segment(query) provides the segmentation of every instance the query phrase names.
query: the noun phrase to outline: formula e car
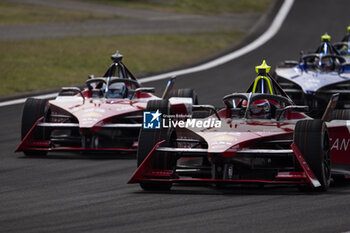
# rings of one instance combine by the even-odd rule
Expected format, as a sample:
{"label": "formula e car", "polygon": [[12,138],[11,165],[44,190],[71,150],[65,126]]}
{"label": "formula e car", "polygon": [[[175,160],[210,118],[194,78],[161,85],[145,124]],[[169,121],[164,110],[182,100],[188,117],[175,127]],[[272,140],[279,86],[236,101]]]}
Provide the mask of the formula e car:
{"label": "formula e car", "polygon": [[197,103],[198,99],[194,90],[188,89],[172,90],[174,79],[170,80],[161,98],[153,95],[154,88],[142,86],[135,77],[123,63],[121,54],[118,52],[110,57],[113,62],[102,78],[90,76],[86,83],[86,87],[82,90],[77,87],[63,87],[56,98],[52,100],[28,98],[24,105],[22,118],[21,135],[22,140],[15,152],[23,151],[26,156],[46,155],[48,151],[96,152],[135,152],[138,144],[138,137],[142,122],[143,111],[152,101],[170,98],[169,102],[174,107],[185,108],[187,104]]}
{"label": "formula e car", "polygon": [[258,76],[246,93],[235,93],[227,95],[223,99],[226,107],[218,111],[207,105],[192,105],[192,114],[199,109],[210,109],[216,113],[205,119],[188,119],[182,122],[173,122],[171,128],[167,122],[162,129],[155,130],[141,129],[139,145],[143,145],[143,149],[139,149],[137,154],[138,166],[128,183],[139,183],[144,190],[169,190],[173,183],[191,183],[214,184],[221,187],[228,185],[253,183],[258,184],[274,184],[295,185],[304,190],[327,190],[331,179],[331,174],[349,174],[350,161],[348,144],[350,140],[350,136],[346,121],[340,120],[335,120],[325,123],[331,119],[338,119],[333,113],[338,96],[333,97],[323,119],[313,119],[302,112],[307,111],[308,106],[297,106],[292,101],[268,73],[270,68],[264,62],[262,66],[257,67]]}
{"label": "formula e car", "polygon": [[300,62],[294,61],[285,61],[276,68],[274,77],[279,84],[293,100],[296,104],[307,105],[310,107],[309,115],[318,119],[324,112],[328,102],[333,94],[340,93],[340,100],[338,104],[338,108],[347,108],[350,97],[350,64],[346,63],[344,58],[341,56],[331,54],[327,55],[313,54],[308,54],[301,57]]}
{"label": "formula e car", "polygon": [[338,51],[339,55],[343,56],[346,60],[347,63],[350,63],[350,26],[348,26],[347,29],[347,33],[343,38],[341,42],[337,42],[333,44],[336,50]]}
{"label": "formula e car", "polygon": [[326,34],[321,37],[322,43],[318,48],[315,53],[311,53],[302,55],[299,61],[285,61],[278,65],[275,71],[275,78],[279,84],[293,100],[296,104],[303,105],[308,105],[310,109],[309,115],[316,118],[320,118],[325,110],[328,102],[331,96],[336,93],[341,93],[337,108],[346,108],[350,99],[350,64],[346,62],[346,60],[332,44],[330,44],[330,36]]}

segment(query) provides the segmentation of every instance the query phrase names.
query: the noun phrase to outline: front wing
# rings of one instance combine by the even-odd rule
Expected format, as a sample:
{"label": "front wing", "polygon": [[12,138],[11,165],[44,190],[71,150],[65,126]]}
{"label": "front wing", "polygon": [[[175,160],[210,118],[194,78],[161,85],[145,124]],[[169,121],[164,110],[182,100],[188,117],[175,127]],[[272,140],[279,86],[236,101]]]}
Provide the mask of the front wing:
{"label": "front wing", "polygon": [[160,146],[166,141],[163,140],[156,144],[155,146],[142,163],[134,173],[128,183],[157,182],[186,183],[224,183],[228,184],[239,183],[253,183],[276,184],[306,184],[316,188],[322,186],[318,180],[298,148],[294,143],[291,145],[291,149],[287,150],[247,150],[243,153],[286,153],[293,154],[299,163],[303,171],[284,171],[278,172],[276,176],[272,180],[268,179],[216,179],[212,178],[182,177],[178,176],[176,169],[171,170],[159,169],[152,169],[153,159],[157,152],[169,152],[177,154],[181,153],[182,154],[186,153],[186,156],[190,156],[194,157],[198,154],[203,153],[208,153],[207,149],[176,148],[164,147]]}
{"label": "front wing", "polygon": [[[122,152],[135,152],[137,149],[137,144],[134,143],[132,147],[115,147],[111,146],[107,147],[100,147],[78,146],[55,146],[50,139],[36,139],[34,135],[36,130],[39,130],[43,128],[66,129],[74,129],[79,130],[79,124],[75,123],[51,123],[43,122],[44,117],[40,117],[32,127],[27,134],[23,139],[18,147],[17,146],[16,152],[27,151],[58,151],[87,152],[102,152],[100,151],[109,152],[119,151]],[[142,124],[127,124],[121,123],[119,124],[105,124],[99,127],[101,128],[118,129],[135,129],[137,130],[141,128]],[[68,137],[66,140],[70,140]]]}

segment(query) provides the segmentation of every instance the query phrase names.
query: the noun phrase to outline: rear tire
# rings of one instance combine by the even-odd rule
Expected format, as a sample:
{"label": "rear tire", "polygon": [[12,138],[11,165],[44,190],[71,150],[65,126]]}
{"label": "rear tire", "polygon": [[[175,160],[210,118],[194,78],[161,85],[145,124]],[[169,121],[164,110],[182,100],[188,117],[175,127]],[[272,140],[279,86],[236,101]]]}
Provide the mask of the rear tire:
{"label": "rear tire", "polygon": [[331,120],[350,120],[350,109],[335,109],[331,114]]}
{"label": "rear tire", "polygon": [[169,98],[174,97],[183,97],[192,98],[192,102],[194,105],[198,105],[198,98],[197,94],[194,89],[188,88],[183,88],[185,89],[181,89],[173,90],[170,95]]}
{"label": "rear tire", "polygon": [[[36,122],[40,117],[44,116],[46,109],[47,99],[42,99],[28,98],[25,103],[24,106],[22,115],[21,136],[22,141],[24,138]],[[48,153],[45,151],[26,150],[22,152],[27,156],[31,157],[40,156],[44,156]],[[45,131],[41,131],[37,130],[34,135],[35,138],[39,138],[39,139],[43,138],[44,132]]]}
{"label": "rear tire", "polygon": [[[137,166],[139,167],[157,143],[163,140],[167,140],[170,130],[170,129],[160,127],[160,129],[147,129],[141,128],[138,142],[137,159]],[[146,111],[155,111],[159,110],[163,114],[171,114],[170,108],[168,100],[152,100],[147,103]],[[172,187],[172,183],[166,182],[141,182],[140,184],[141,188],[148,191],[153,191],[168,190]],[[153,158],[153,165],[152,165],[154,169],[168,169],[169,165],[168,163],[167,154],[160,155],[155,155]],[[167,142],[163,143],[163,145],[167,146]]]}
{"label": "rear tire", "polygon": [[[306,120],[298,121],[295,128],[294,135],[294,142],[297,146],[308,164],[322,186],[311,190],[318,191],[326,191],[329,186],[331,178],[331,157],[329,140],[327,128],[325,123],[322,120],[318,119],[316,120]],[[306,191],[309,189],[305,187],[301,187],[301,190]]]}
{"label": "rear tire", "polygon": [[[174,97],[184,97],[191,98],[192,100],[193,105],[197,105],[199,104],[198,100],[198,96],[195,90],[190,88],[183,88],[185,89],[180,89],[174,90],[172,91],[169,98]],[[192,113],[192,118],[196,118],[197,119],[202,118],[206,118],[210,116],[209,112],[207,111],[197,111]]]}

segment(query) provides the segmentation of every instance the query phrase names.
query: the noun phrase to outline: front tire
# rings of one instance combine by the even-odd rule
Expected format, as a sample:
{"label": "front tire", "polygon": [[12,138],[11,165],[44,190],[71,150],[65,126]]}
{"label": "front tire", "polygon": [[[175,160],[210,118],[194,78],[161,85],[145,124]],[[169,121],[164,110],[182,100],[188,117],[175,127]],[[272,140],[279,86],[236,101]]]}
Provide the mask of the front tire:
{"label": "front tire", "polygon": [[[137,159],[137,166],[139,167],[157,143],[163,140],[167,140],[169,133],[170,129],[162,128],[162,125],[160,129],[147,129],[141,128],[138,142]],[[152,100],[147,103],[146,111],[155,111],[159,110],[160,113],[169,115],[171,113],[170,109],[169,100]],[[172,183],[166,182],[141,182],[140,185],[143,190],[152,191],[170,190]],[[155,169],[166,169],[170,166],[169,161],[166,153],[161,155],[155,155],[153,158],[153,163],[152,167]]]}
{"label": "front tire", "polygon": [[[46,99],[42,99],[28,98],[25,103],[24,106],[22,115],[21,128],[21,139],[23,140],[33,126],[40,117],[44,116],[46,111],[46,107],[48,100]],[[44,156],[48,153],[45,151],[26,150],[22,152],[27,156],[30,157],[40,156]],[[42,139],[44,134],[44,130],[36,130],[34,137],[37,138]]]}
{"label": "front tire", "polygon": [[326,191],[329,186],[331,178],[331,156],[329,140],[328,131],[325,123],[322,120],[319,119],[315,120],[304,120],[297,122],[294,133],[294,142],[304,157],[306,161],[317,178],[321,185],[321,186],[312,190],[319,191]]}

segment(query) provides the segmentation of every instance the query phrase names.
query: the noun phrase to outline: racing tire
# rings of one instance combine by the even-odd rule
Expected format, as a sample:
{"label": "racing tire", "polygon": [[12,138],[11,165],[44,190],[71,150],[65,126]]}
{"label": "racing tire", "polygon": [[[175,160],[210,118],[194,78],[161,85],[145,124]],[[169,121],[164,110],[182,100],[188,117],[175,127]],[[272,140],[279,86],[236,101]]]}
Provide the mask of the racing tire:
{"label": "racing tire", "polygon": [[[144,129],[142,126],[140,133],[138,142],[137,159],[137,166],[139,167],[147,156],[157,143],[163,140],[167,140],[169,133],[170,129],[166,128],[162,128],[162,125],[160,129]],[[160,113],[169,115],[171,112],[170,106],[168,100],[150,100],[147,104],[146,111],[155,111],[159,110]],[[141,182],[140,185],[143,190],[152,191],[170,190],[172,183],[166,182]],[[154,156],[153,163],[152,167],[156,169],[167,169],[169,165],[168,166],[167,154],[161,156],[157,155]],[[163,145],[166,146],[167,142],[163,143]]]}
{"label": "racing tire", "polygon": [[331,114],[331,120],[350,120],[350,109],[335,109]]}
{"label": "racing tire", "polygon": [[183,88],[185,89],[181,89],[173,90],[170,95],[169,98],[174,97],[183,97],[192,98],[192,99],[194,105],[198,105],[198,98],[197,94],[195,90],[190,88]]}
{"label": "racing tire", "polygon": [[[46,105],[48,100],[46,99],[42,99],[28,98],[25,102],[22,115],[21,126],[21,140],[25,139],[24,138],[36,122],[40,117],[44,116],[46,108]],[[48,153],[45,151],[26,150],[22,152],[29,157],[44,156]],[[35,132],[35,138],[42,138],[44,133],[44,131],[39,131]]]}
{"label": "racing tire", "polygon": [[331,177],[331,155],[329,139],[328,132],[326,125],[323,121],[319,119],[313,120],[306,120],[298,121],[295,128],[294,135],[294,142],[299,149],[301,153],[304,157],[306,161],[318,180],[322,186],[315,188],[311,188],[308,186],[301,186],[298,188],[302,191],[326,191],[330,185]]}
{"label": "racing tire", "polygon": [[[185,89],[180,89],[174,90],[172,91],[169,98],[172,97],[185,97],[192,98],[192,101],[193,105],[197,105],[199,104],[198,100],[198,96],[195,90],[190,88],[183,88]],[[209,117],[210,115],[208,111],[197,111],[192,113],[192,118],[200,119]]]}

